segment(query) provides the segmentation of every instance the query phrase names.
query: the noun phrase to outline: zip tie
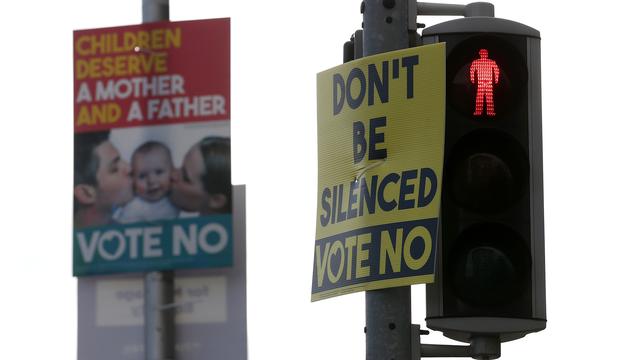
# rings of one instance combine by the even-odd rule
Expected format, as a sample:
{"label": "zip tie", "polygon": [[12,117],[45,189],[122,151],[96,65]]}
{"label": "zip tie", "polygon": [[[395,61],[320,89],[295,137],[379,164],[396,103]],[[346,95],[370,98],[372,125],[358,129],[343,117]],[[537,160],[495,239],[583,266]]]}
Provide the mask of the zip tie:
{"label": "zip tie", "polygon": [[[204,301],[201,299],[196,299],[192,300],[190,300],[174,303],[166,304],[156,307],[150,308],[151,310],[158,311],[156,310],[162,311],[188,304],[192,303],[193,304],[198,303]],[[144,305],[139,305],[141,306],[132,307],[132,309],[140,309],[144,310],[146,309]]]}
{"label": "zip tie", "polygon": [[177,307],[191,303],[198,303],[204,301],[201,299],[193,299],[195,300],[191,300],[174,303],[166,304],[156,308],[153,310],[166,310],[175,307]]}
{"label": "zip tie", "polygon": [[157,52],[152,50],[147,49],[137,46],[133,49],[137,52],[142,52],[146,53],[160,57],[165,57],[167,56],[166,53]]}
{"label": "zip tie", "polygon": [[374,167],[381,165],[385,163],[387,159],[385,157],[384,159],[376,163],[370,165],[360,171],[357,175],[355,179],[355,182],[358,182],[361,176],[368,170]]}

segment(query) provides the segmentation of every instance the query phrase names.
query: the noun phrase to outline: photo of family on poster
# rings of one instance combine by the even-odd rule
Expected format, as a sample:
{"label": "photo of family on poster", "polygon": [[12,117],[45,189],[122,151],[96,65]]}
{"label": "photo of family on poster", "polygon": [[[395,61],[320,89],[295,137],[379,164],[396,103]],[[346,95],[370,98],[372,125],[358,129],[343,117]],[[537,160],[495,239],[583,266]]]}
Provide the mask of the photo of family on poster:
{"label": "photo of family on poster", "polygon": [[74,228],[155,221],[197,216],[232,213],[232,195],[229,121],[217,121],[192,126],[172,125],[119,129],[74,134]]}

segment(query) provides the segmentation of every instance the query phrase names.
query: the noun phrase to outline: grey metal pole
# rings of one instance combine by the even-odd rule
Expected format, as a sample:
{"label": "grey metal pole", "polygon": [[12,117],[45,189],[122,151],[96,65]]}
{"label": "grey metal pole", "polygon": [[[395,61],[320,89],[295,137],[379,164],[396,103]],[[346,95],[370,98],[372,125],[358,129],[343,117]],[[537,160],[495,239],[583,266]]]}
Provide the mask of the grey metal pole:
{"label": "grey metal pole", "polygon": [[411,360],[411,286],[398,287],[378,290],[366,291],[366,360]]}
{"label": "grey metal pole", "polygon": [[142,0],[142,11],[143,23],[169,20],[169,0]]}
{"label": "grey metal pole", "polygon": [[170,305],[174,303],[174,271],[154,271],[145,273],[145,360],[171,360],[175,358],[174,307]]}
{"label": "grey metal pole", "polygon": [[[174,304],[174,271],[154,271],[145,273],[145,353],[145,360],[175,360],[175,330],[174,307],[168,305]],[[143,23],[169,20],[169,0],[142,0],[142,19]]]}
{"label": "grey metal pole", "polygon": [[368,56],[396,50],[404,49],[409,47],[408,20],[408,5],[406,0],[365,0],[362,5],[363,17],[363,55]]}
{"label": "grey metal pole", "polygon": [[[366,360],[411,360],[411,286],[366,291]],[[409,48],[408,18],[408,2],[413,0],[364,0],[362,4],[363,22],[363,55],[368,56],[396,50]]]}

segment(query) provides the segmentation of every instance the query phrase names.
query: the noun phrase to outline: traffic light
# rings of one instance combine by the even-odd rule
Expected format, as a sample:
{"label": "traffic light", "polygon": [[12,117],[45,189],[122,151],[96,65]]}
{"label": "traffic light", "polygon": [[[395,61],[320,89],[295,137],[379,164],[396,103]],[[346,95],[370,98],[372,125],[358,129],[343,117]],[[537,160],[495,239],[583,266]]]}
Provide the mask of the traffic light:
{"label": "traffic light", "polygon": [[490,17],[468,17],[443,23],[424,29],[422,33],[422,45],[446,42],[446,125],[441,220],[438,238],[436,280],[434,284],[427,284],[427,326],[457,341],[472,342],[474,338],[489,337],[501,342],[513,340],[544,329],[546,325],[544,251],[541,104],[540,35],[537,30],[512,21]]}

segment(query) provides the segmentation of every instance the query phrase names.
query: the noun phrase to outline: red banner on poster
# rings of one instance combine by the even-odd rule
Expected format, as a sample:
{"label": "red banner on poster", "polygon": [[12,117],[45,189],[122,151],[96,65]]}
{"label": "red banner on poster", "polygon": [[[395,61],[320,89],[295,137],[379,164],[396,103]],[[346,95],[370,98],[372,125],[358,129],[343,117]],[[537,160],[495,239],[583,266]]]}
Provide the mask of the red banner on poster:
{"label": "red banner on poster", "polygon": [[199,122],[230,119],[230,56],[230,20],[226,19],[178,22],[155,22],[138,25],[77,31],[74,32],[74,133],[127,127]]}

